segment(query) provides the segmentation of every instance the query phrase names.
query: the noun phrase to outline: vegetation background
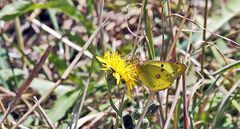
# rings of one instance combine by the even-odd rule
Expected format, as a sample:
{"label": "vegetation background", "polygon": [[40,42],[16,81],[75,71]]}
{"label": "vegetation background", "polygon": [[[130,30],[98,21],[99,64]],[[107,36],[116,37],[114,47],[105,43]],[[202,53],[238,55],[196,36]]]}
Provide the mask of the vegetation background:
{"label": "vegetation background", "polygon": [[236,129],[240,127],[240,36],[240,0],[193,0],[189,1],[179,0],[146,0],[142,1],[132,0],[125,1],[119,0],[31,0],[0,0],[0,35],[0,116],[1,129],[18,127],[23,129],[34,128],[83,128],[122,128],[129,129],[133,128],[142,112],[149,95],[148,90],[138,81],[134,91],[132,97],[126,96],[124,83],[109,90],[105,78],[105,73],[100,70],[101,64],[96,60],[96,56],[102,57],[106,50],[117,51],[125,58],[129,57],[135,50],[141,60],[166,60],[172,54],[172,61],[182,62],[188,66],[182,79],[178,79],[171,88],[159,92],[152,102],[143,120],[141,128],[171,128],[175,129],[182,128],[201,128]]}

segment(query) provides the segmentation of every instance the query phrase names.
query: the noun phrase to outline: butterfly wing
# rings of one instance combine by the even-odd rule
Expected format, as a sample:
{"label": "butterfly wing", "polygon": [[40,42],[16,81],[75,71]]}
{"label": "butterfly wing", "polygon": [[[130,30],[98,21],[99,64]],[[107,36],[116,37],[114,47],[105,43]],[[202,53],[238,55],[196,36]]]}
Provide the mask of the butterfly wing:
{"label": "butterfly wing", "polygon": [[181,74],[183,74],[186,69],[186,66],[184,64],[180,63],[171,62],[155,61],[147,61],[142,63],[144,64],[142,65],[152,65],[163,68],[164,69],[170,74],[172,75],[174,79],[178,78]]}
{"label": "butterfly wing", "polygon": [[167,88],[173,84],[174,79],[169,72],[168,72],[163,68],[154,65],[148,64],[144,64],[142,65],[138,65],[137,68],[139,78],[142,82],[145,85],[149,88],[154,91],[158,91],[163,90]]}
{"label": "butterfly wing", "polygon": [[185,71],[186,69],[186,65],[181,63],[177,63],[179,64],[175,64],[177,68],[175,73],[176,75],[175,79],[176,78],[177,78],[182,75]]}

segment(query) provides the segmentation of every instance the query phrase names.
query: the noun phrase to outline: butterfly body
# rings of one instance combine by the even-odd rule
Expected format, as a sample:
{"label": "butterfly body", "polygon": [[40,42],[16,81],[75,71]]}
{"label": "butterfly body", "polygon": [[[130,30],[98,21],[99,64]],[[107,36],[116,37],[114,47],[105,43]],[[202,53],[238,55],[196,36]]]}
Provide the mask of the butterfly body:
{"label": "butterfly body", "polygon": [[186,67],[184,64],[178,63],[169,62],[159,61],[147,61],[137,65],[137,70],[139,78],[142,82],[145,85],[153,91],[158,91],[163,90],[171,86],[175,79],[179,77],[183,74],[186,69]]}

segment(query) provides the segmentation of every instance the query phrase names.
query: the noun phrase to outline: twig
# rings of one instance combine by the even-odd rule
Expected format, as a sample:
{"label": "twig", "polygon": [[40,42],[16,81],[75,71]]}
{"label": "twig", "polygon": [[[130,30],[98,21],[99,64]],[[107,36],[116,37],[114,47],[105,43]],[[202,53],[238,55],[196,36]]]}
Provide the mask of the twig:
{"label": "twig", "polygon": [[181,86],[178,86],[175,96],[174,101],[172,104],[171,108],[169,112],[169,114],[167,118],[165,125],[164,123],[164,128],[162,129],[168,129],[169,124],[173,114],[175,108],[178,101],[178,98],[180,94]]}
{"label": "twig", "polygon": [[0,86],[0,91],[5,93],[9,96],[15,96],[17,95],[13,92],[7,89],[2,86]]}
{"label": "twig", "polygon": [[[96,4],[94,4],[95,7],[97,11],[96,10],[97,17],[100,17],[96,20],[98,20],[98,25],[101,25],[103,21],[103,16],[104,4],[104,0],[99,1],[101,2],[101,6],[97,1]],[[101,48],[102,46],[103,51],[107,51],[105,50],[107,49],[104,43],[104,35],[103,37],[104,33],[103,28],[102,30],[101,28],[100,33],[98,36],[99,40],[98,43],[99,41]],[[97,8],[99,7],[102,9]]]}
{"label": "twig", "polygon": [[161,23],[162,27],[161,29],[162,37],[162,46],[160,54],[160,60],[165,60],[163,59],[164,55],[164,51],[165,41],[164,37],[165,39],[164,35],[165,31],[164,22],[165,22],[164,17],[164,4],[165,3],[161,2],[161,11],[159,8],[159,10],[161,14],[161,18],[162,22],[161,21],[162,25]]}
{"label": "twig", "polygon": [[[2,101],[2,98],[0,98],[0,108],[4,114],[6,111],[6,107],[5,109],[4,105]],[[7,117],[6,119],[7,123],[6,121],[7,125],[10,125],[10,121]],[[1,126],[4,126],[2,123]],[[0,85],[0,87],[1,87],[1,86]]]}
{"label": "twig", "polygon": [[[239,43],[235,41],[233,41],[233,40],[218,34],[211,31],[205,28],[195,21],[188,18],[185,19],[193,23],[199,27],[200,28],[207,31],[208,32],[213,35],[221,38],[237,46],[234,47],[238,46],[236,47],[240,47],[240,43]],[[174,16],[176,16],[180,18],[184,18],[184,17],[178,14],[173,14],[167,17],[168,18]]]}
{"label": "twig", "polygon": [[188,102],[188,109],[192,104],[193,97],[198,88],[202,86],[203,85],[203,81],[204,79],[203,78],[199,80],[192,86],[192,91],[191,89],[188,99],[189,97]]}
{"label": "twig", "polygon": [[[55,128],[52,123],[48,116],[47,115],[44,110],[41,106],[42,105],[38,105],[38,108],[43,116],[47,123],[51,129],[55,129]],[[37,103],[38,101],[36,97],[34,95],[34,102]]]}
{"label": "twig", "polygon": [[[80,102],[76,103],[75,112],[74,110],[73,119],[73,123],[74,124],[70,125],[70,129],[76,129],[77,127],[77,121],[82,110],[83,106],[85,102],[85,100],[87,93],[88,88],[91,78],[92,71],[93,67],[93,65],[94,59],[91,64],[91,71],[89,73],[86,85],[85,85],[82,97]],[[80,99],[80,94],[82,93],[79,93],[78,97],[79,96]]]}
{"label": "twig", "polygon": [[189,125],[188,122],[189,121],[188,117],[188,113],[187,98],[187,93],[185,92],[187,92],[186,88],[185,79],[185,74],[182,75],[182,80],[183,94],[183,108],[184,114],[183,112],[184,124],[184,129],[189,129]]}
{"label": "twig", "polygon": [[179,29],[172,43],[166,58],[166,61],[169,61],[173,52],[174,52],[175,47],[178,39],[181,32],[181,28],[182,29],[187,17],[190,10],[189,5],[187,8],[187,11],[184,17],[184,18],[181,23],[179,27]]}
{"label": "twig", "polygon": [[[19,128],[22,129],[31,129],[23,125],[19,125]],[[16,122],[15,121],[11,121],[12,124],[16,124]],[[9,129],[9,128],[8,127],[8,129]]]}
{"label": "twig", "polygon": [[[141,13],[140,14],[138,23],[136,32],[137,36],[136,38],[135,36],[134,43],[134,49],[133,50],[131,59],[133,59],[136,51],[139,44],[138,44],[140,40],[138,36],[139,36],[140,32],[141,22],[142,24],[142,18],[144,6],[143,6],[141,8]],[[142,5],[145,5],[144,4],[146,0],[144,0],[142,1]]]}
{"label": "twig", "polygon": [[155,93],[154,91],[150,91],[150,94],[145,106],[141,115],[140,118],[139,118],[136,126],[135,129],[139,129],[142,123],[144,117],[151,102],[154,97]]}
{"label": "twig", "polygon": [[53,46],[49,45],[43,55],[38,63],[34,68],[32,72],[30,73],[29,77],[25,80],[17,91],[16,93],[16,97],[14,99],[9,105],[7,110],[2,116],[0,120],[0,125],[5,120],[8,115],[12,110],[16,103],[21,97],[22,95],[27,89],[34,78],[35,77],[36,77],[42,67],[42,66],[46,60],[48,56],[50,53],[52,47]]}
{"label": "twig", "polygon": [[[170,50],[173,45],[174,47],[174,48],[172,52],[170,53],[174,55],[173,56],[172,59],[176,61],[175,57],[176,59],[176,53],[174,40],[178,39],[178,32],[177,34],[175,38],[174,39],[173,25],[173,19],[171,18],[169,18],[170,28],[171,39],[172,43],[170,47]],[[167,4],[168,14],[171,15],[171,9],[169,0],[167,0]],[[168,43],[166,49],[167,52],[168,47]],[[180,31],[181,30],[177,31],[180,32]],[[167,60],[167,57],[166,58]]]}
{"label": "twig", "polygon": [[[205,48],[206,42],[205,44],[206,40],[206,30],[203,30],[203,35],[202,39],[203,39],[202,49],[201,64],[201,74],[203,74],[204,65],[205,55]],[[207,28],[207,23],[208,9],[208,0],[205,0],[205,4],[204,17],[204,28],[208,29]]]}
{"label": "twig", "polygon": [[57,88],[58,85],[62,83],[60,82],[64,81],[61,79],[59,80],[53,85],[51,89],[49,89],[49,91],[40,98],[39,101],[34,104],[28,111],[28,112],[25,113],[19,120],[11,129],[16,129],[17,128],[19,124],[21,124],[30,113],[32,113],[39,104],[48,97],[51,92],[56,88]]}
{"label": "twig", "polygon": [[164,113],[163,108],[163,104],[161,100],[162,100],[161,97],[162,93],[161,95],[161,92],[158,92],[157,95],[157,101],[158,101],[160,105],[159,106],[159,113],[158,113],[161,119],[161,124],[162,126],[160,127],[163,127],[165,122]]}
{"label": "twig", "polygon": [[[35,19],[29,19],[30,22],[36,25],[46,31],[50,34],[52,35],[63,42],[64,43],[80,52],[80,51],[83,49],[71,41],[66,37],[65,37],[57,32],[46,25]],[[90,58],[91,58],[93,57],[91,53],[88,51],[84,51],[84,54]]]}
{"label": "twig", "polygon": [[96,123],[101,120],[105,117],[107,116],[107,118],[110,114],[111,115],[110,109],[107,110],[103,112],[102,112],[98,115],[92,120],[91,121],[89,125],[86,127],[90,129],[96,128]]}

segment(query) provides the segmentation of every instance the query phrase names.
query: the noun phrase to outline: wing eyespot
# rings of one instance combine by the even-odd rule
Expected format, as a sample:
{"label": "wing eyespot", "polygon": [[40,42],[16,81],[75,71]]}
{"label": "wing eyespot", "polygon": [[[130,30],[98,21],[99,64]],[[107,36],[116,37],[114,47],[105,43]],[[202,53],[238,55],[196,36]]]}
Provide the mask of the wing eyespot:
{"label": "wing eyespot", "polygon": [[161,67],[164,67],[163,63],[162,65],[161,63]]}
{"label": "wing eyespot", "polygon": [[156,74],[156,76],[154,76],[158,79],[162,78],[161,77],[161,75],[160,74]]}

